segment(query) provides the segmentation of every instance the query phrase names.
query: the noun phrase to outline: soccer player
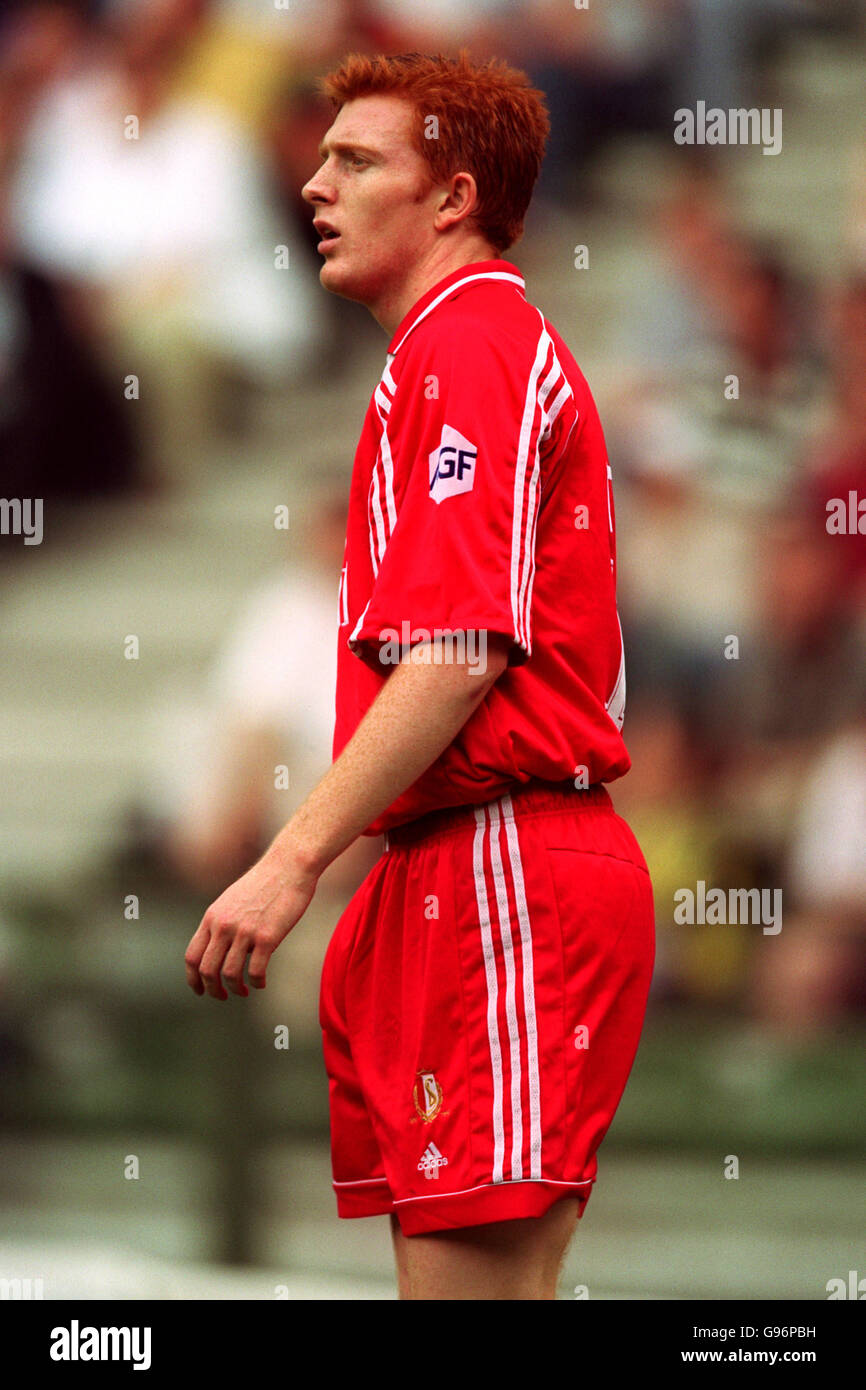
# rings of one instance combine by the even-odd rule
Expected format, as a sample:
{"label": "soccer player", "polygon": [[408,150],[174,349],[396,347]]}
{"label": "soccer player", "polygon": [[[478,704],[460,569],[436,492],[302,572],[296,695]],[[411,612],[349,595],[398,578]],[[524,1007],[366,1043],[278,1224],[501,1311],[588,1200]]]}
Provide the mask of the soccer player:
{"label": "soccer player", "polygon": [[209,907],[186,952],[187,981],[199,995],[243,994],[265,986],[268,957],[302,917],[324,868],[361,834],[384,834],[384,851],[339,919],[324,962],[319,1012],[330,1088],[332,1166],[338,1213],[347,1218],[389,1213],[402,1299],[554,1299],[563,1256],[596,1177],[596,1154],[626,1085],[642,1027],[654,955],[652,888],[641,849],[604,788],[631,766],[622,737],[626,677],[616,602],[614,509],[603,434],[589,387],[563,339],[526,297],[522,275],[502,254],[519,238],[550,127],[542,98],[522,73],[495,61],[477,66],[461,56],[351,56],[324,82],[337,114],[321,145],[322,165],[302,190],[321,234],[322,287],[365,304],[391,340],[366,416],[354,464],[340,598],[334,764],[257,863]]}

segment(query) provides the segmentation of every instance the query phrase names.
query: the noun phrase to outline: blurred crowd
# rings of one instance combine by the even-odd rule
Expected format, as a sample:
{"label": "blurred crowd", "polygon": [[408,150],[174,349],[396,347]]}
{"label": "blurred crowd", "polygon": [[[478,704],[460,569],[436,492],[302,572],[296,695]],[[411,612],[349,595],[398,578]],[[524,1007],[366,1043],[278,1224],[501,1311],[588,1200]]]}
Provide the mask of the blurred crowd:
{"label": "blurred crowd", "polygon": [[[866,1007],[866,260],[854,195],[842,275],[802,278],[776,248],[743,232],[717,166],[699,163],[673,178],[653,215],[647,258],[618,339],[617,384],[602,411],[617,482],[621,606],[630,665],[626,737],[635,767],[616,792],[618,808],[631,820],[650,860],[659,910],[658,995],[741,1011],[784,1046],[810,1045],[818,1033]],[[783,930],[768,936],[759,922],[679,924],[673,919],[674,894],[702,880],[709,889],[782,889]]]}
{"label": "blurred crowd", "polygon": [[[626,0],[580,7],[557,0],[179,0],[8,0],[0,18],[0,453],[3,494],[79,499],[193,485],[205,475],[212,441],[255,431],[257,401],[345,369],[350,307],[318,291],[311,213],[300,197],[329,117],[314,80],[349,51],[457,50],[502,56],[528,71],[549,101],[553,131],[531,224],[543,247],[545,212],[567,216],[592,203],[594,167],[620,135],[638,135],[671,150],[672,111],[679,106],[770,104],[769,62],[798,28],[861,43],[859,8],[846,0]],[[719,163],[683,151],[666,185],[629,228],[638,248],[624,316],[612,336],[613,389],[599,399],[616,483],[620,602],[629,660],[625,734],[635,767],[613,794],[643,843],[654,877],[659,925],[658,999],[735,1011],[794,1043],[866,1004],[866,131],[853,158],[842,270],[798,267],[743,226]],[[164,854],[173,871],[202,890],[241,870],[276,828],[273,805],[260,794],[279,739],[308,748],[310,780],[329,754],[328,654],[299,645],[299,631],[313,644],[336,591],[342,524],[337,486],[313,516],[307,583],[291,586],[278,575],[251,598],[221,654],[207,698],[216,756],[190,784],[164,797]],[[727,888],[783,888],[784,927],[775,937],[754,926],[677,926],[673,893],[701,881]],[[827,529],[831,501],[844,499],[846,528]],[[133,415],[124,400],[143,376],[148,384]]]}

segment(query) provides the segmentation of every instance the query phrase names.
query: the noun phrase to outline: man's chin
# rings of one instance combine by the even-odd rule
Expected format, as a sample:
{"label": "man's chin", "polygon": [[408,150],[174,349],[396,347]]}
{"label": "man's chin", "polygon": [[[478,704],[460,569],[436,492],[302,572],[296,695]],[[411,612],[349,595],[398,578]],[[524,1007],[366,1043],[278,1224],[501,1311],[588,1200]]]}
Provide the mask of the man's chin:
{"label": "man's chin", "polygon": [[345,270],[332,260],[325,259],[320,269],[320,283],[327,289],[339,293],[346,279]]}
{"label": "man's chin", "polygon": [[363,289],[357,278],[353,278],[346,268],[331,260],[326,260],[320,270],[320,283],[323,288],[336,295],[349,299],[364,302]]}

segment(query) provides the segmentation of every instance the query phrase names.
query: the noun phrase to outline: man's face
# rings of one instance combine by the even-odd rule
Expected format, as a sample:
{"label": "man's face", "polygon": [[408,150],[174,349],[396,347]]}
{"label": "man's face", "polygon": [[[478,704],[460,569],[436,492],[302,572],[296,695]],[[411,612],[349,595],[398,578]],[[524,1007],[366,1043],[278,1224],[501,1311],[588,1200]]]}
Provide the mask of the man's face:
{"label": "man's face", "polygon": [[[302,190],[303,197],[315,207],[315,219],[324,232],[318,248],[324,259],[319,281],[329,291],[371,306],[386,300],[435,242],[434,209],[442,191],[434,186],[426,163],[410,142],[413,111],[409,102],[397,97],[376,95],[357,98],[342,107],[319,148],[324,162]],[[333,238],[323,229],[327,225],[339,235]]]}

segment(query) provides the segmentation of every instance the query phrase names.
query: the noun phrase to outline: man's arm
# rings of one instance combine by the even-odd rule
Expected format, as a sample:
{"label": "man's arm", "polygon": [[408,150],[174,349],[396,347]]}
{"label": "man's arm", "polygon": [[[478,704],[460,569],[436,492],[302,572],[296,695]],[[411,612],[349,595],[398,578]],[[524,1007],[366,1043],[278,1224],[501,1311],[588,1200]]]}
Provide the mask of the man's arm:
{"label": "man's arm", "polygon": [[196,993],[227,1000],[221,974],[234,994],[248,995],[242,974],[250,952],[249,981],[255,988],[265,988],[267,961],[307,908],[321,872],[440,756],[476,709],[507,664],[512,638],[488,632],[486,668],[475,672],[463,661],[441,659],[454,651],[437,651],[434,643],[419,643],[393,671],[335,762],[254,866],[210,905],[185,954],[187,981]]}

